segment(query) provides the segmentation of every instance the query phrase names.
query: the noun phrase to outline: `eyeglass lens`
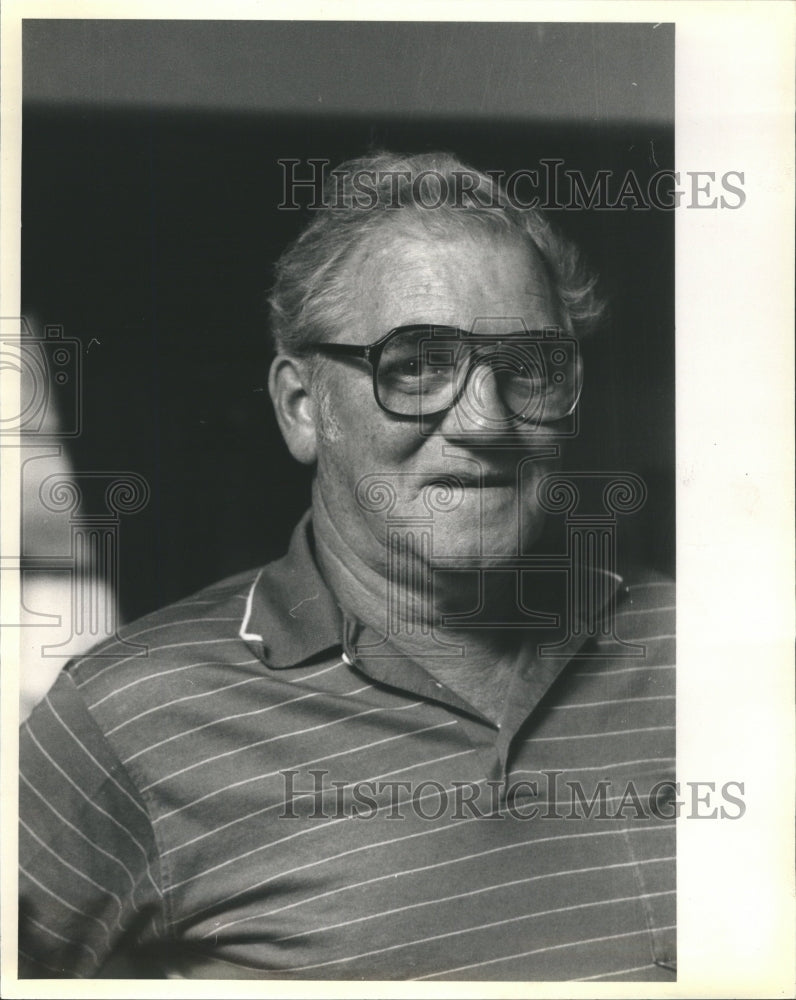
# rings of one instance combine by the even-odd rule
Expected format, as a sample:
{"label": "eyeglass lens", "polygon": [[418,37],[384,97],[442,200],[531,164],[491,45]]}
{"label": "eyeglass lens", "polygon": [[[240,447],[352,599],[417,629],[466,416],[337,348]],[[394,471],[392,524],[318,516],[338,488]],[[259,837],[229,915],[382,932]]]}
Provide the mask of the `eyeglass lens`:
{"label": "eyeglass lens", "polygon": [[441,335],[430,328],[401,332],[385,344],[377,369],[377,386],[382,406],[399,415],[429,415],[449,408],[463,391],[467,393],[467,402],[477,407],[483,406],[487,380],[491,380],[503,406],[506,420],[542,422],[560,419],[572,411],[578,395],[573,346],[571,341],[543,341],[522,334],[499,337],[474,336],[465,333]]}

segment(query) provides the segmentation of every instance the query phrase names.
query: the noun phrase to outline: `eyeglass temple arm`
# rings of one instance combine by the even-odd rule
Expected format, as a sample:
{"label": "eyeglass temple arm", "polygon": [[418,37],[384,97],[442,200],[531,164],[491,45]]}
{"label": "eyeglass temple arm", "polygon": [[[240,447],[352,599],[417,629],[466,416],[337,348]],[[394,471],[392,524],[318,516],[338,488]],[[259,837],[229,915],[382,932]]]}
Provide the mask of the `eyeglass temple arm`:
{"label": "eyeglass temple arm", "polygon": [[335,343],[321,343],[313,345],[313,350],[323,353],[352,357],[361,358],[365,360],[370,360],[370,355],[373,345],[355,345]]}

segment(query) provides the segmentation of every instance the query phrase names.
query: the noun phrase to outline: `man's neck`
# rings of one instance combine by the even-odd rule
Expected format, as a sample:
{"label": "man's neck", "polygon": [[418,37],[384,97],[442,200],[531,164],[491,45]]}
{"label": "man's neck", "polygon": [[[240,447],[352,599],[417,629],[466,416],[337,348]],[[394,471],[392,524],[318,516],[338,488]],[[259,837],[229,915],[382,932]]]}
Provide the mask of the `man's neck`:
{"label": "man's neck", "polygon": [[[500,722],[509,687],[524,650],[514,630],[475,628],[456,630],[442,625],[442,615],[461,610],[462,589],[453,577],[447,585],[437,579],[432,592],[430,565],[415,560],[411,570],[391,580],[388,574],[388,556],[386,551],[383,571],[366,562],[343,537],[329,516],[322,499],[316,489],[313,504],[313,523],[318,563],[327,583],[346,614],[380,636],[388,636],[392,646],[421,666],[492,721]],[[443,644],[462,646],[465,656],[447,656]]]}

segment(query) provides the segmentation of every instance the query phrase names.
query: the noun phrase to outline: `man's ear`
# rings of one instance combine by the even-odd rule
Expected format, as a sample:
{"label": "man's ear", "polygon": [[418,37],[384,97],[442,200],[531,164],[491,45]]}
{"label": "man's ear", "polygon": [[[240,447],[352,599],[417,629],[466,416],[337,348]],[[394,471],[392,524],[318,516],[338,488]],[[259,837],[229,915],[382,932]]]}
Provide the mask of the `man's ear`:
{"label": "man's ear", "polygon": [[312,464],[316,461],[317,449],[315,407],[309,393],[309,376],[303,365],[296,359],[287,355],[278,355],[273,361],[269,375],[269,389],[279,426],[288,448],[295,459],[304,464]]}

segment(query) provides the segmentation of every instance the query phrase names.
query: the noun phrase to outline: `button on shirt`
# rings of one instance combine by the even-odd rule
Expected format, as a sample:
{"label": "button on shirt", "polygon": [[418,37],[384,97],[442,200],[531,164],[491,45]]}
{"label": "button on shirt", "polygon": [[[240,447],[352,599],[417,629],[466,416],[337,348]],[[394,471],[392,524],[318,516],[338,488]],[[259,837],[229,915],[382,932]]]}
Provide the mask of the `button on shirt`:
{"label": "button on shirt", "polygon": [[[565,636],[554,656],[533,655],[512,682],[507,716],[497,728],[415,663],[393,656],[367,654],[368,634],[356,622],[344,620],[313,559],[311,521],[304,517],[283,560],[219,584],[129,626],[122,635],[68,666],[21,730],[20,841],[20,975],[144,975],[205,978],[667,981],[675,978],[673,587],[661,578],[618,585],[609,601],[614,626]],[[555,629],[534,634],[533,648],[562,639]]]}

